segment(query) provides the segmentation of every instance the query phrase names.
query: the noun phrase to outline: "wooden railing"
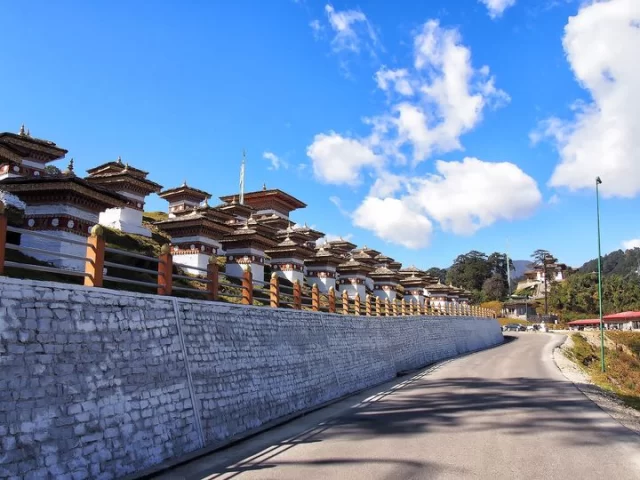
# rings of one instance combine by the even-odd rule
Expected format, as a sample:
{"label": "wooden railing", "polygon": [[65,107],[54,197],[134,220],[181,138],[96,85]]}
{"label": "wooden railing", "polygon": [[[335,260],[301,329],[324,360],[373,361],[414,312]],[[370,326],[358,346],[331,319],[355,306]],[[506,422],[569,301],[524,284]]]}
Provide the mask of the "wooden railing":
{"label": "wooden railing", "polygon": [[[154,290],[160,295],[174,295],[181,292],[189,292],[212,301],[220,301],[222,296],[236,298],[239,304],[254,305],[254,300],[259,300],[260,304],[274,308],[280,307],[318,312],[336,313],[346,315],[379,316],[441,315],[456,316],[494,317],[493,311],[475,306],[449,303],[440,306],[433,306],[427,302],[382,299],[372,295],[349,297],[347,291],[337,293],[332,286],[326,294],[320,292],[317,284],[304,288],[297,280],[291,285],[283,284],[275,272],[268,283],[254,278],[249,267],[245,270],[240,281],[231,282],[229,278],[220,274],[218,265],[213,256],[206,269],[189,266],[182,267],[200,272],[200,276],[189,276],[174,272],[173,258],[168,244],[162,246],[159,257],[153,257],[107,247],[105,241],[103,228],[99,225],[94,226],[86,242],[86,256],[56,254],[84,263],[84,271],[71,271],[62,268],[35,264],[27,264],[5,261],[7,248],[25,252],[37,250],[41,253],[48,253],[37,249],[7,243],[7,232],[19,233],[76,244],[83,242],[60,239],[51,235],[8,226],[6,217],[0,203],[0,275],[4,274],[5,265],[27,271],[40,271],[82,277],[84,285],[90,287],[104,287],[106,282],[144,287]],[[114,254],[157,265],[157,270],[104,260],[106,254]],[[145,274],[152,279],[144,281],[112,276],[105,274],[105,267],[107,272],[111,268]],[[184,285],[178,286],[174,280],[181,280],[200,284],[201,288]],[[227,290],[221,296],[222,289]],[[57,253],[50,252],[51,257]]]}

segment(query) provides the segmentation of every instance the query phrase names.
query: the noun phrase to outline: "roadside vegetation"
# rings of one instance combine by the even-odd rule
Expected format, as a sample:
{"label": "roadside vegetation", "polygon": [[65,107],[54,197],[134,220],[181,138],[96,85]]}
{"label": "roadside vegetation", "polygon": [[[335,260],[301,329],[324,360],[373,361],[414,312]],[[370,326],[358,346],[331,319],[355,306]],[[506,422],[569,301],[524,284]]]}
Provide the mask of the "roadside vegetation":
{"label": "roadside vegetation", "polygon": [[601,362],[599,340],[599,332],[586,333],[572,335],[573,347],[567,352],[568,356],[586,372],[594,383],[602,388],[615,394],[626,404],[640,411],[640,332],[605,332],[605,356],[606,372],[601,372]]}

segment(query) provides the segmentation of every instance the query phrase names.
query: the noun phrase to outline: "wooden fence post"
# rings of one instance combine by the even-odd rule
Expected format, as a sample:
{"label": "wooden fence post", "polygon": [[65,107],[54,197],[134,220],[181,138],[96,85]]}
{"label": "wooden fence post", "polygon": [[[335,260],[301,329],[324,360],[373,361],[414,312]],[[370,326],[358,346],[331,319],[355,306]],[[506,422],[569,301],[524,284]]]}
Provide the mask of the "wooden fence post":
{"label": "wooden fence post", "polygon": [[275,308],[279,307],[279,278],[276,272],[271,275],[269,287],[270,303],[270,307]]}
{"label": "wooden fence post", "polygon": [[371,316],[372,314],[372,299],[370,294],[367,294],[365,297],[365,315],[367,316]]}
{"label": "wooden fence post", "polygon": [[219,269],[216,256],[214,255],[209,258],[209,262],[207,266],[208,294],[208,299],[216,302],[219,298]]}
{"label": "wooden fence post", "polygon": [[314,283],[312,287],[311,293],[312,299],[312,310],[316,312],[320,310],[320,305],[319,290],[318,285]]}
{"label": "wooden fence post", "polygon": [[392,312],[391,311],[391,306],[388,297],[386,298],[385,299],[384,305],[385,307],[385,314],[386,316],[390,316]]}
{"label": "wooden fence post", "polygon": [[342,295],[342,314],[344,315],[348,315],[349,313],[349,298],[346,290],[343,290]]}
{"label": "wooden fence post", "polygon": [[381,301],[380,297],[376,296],[375,299],[375,314],[376,316],[380,316],[383,314],[382,309]]}
{"label": "wooden fence post", "polygon": [[407,307],[405,299],[404,300],[404,296],[401,300],[400,305],[400,315],[404,316],[407,315]]}
{"label": "wooden fence post", "polygon": [[361,311],[361,301],[360,297],[358,293],[357,292],[354,301],[354,315],[360,315]]}
{"label": "wooden fence post", "polygon": [[90,236],[87,240],[87,244],[85,268],[84,286],[93,287],[103,287],[103,279],[105,255],[105,247],[104,230],[101,225],[94,225],[91,230]]}
{"label": "wooden fence post", "polygon": [[328,296],[329,309],[329,313],[336,313],[336,303],[335,290],[333,286],[332,285],[329,289]]}
{"label": "wooden fence post", "polygon": [[393,316],[397,316],[398,314],[398,309],[397,298],[394,298],[392,302],[392,312]]}
{"label": "wooden fence post", "polygon": [[4,270],[6,254],[6,240],[7,234],[8,220],[6,214],[5,207],[4,203],[0,202],[0,275],[4,274]]}
{"label": "wooden fence post", "polygon": [[160,295],[172,295],[173,267],[173,262],[169,244],[165,244],[161,247],[158,266],[158,279],[157,277],[158,288],[157,293]]}
{"label": "wooden fence post", "polygon": [[293,308],[297,310],[301,310],[302,304],[302,295],[300,282],[296,279],[293,284]]}
{"label": "wooden fence post", "polygon": [[242,281],[242,294],[241,303],[245,305],[253,305],[253,283],[251,267],[247,264],[243,272]]}

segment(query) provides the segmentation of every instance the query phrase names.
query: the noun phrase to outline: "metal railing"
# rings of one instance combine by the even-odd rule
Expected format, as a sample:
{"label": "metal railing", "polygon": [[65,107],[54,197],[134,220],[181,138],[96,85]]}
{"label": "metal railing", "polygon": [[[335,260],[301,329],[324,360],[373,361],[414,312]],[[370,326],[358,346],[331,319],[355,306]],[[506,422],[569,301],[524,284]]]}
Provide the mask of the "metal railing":
{"label": "metal railing", "polygon": [[[43,272],[74,277],[74,281],[90,287],[122,287],[152,290],[161,295],[184,295],[210,300],[302,310],[360,316],[384,316],[433,315],[495,317],[494,312],[479,307],[446,302],[431,303],[428,298],[392,301],[368,294],[361,298],[358,294],[351,298],[345,289],[338,295],[332,286],[326,293],[320,292],[318,285],[307,286],[298,281],[284,282],[274,273],[268,282],[253,278],[250,268],[245,269],[241,278],[227,276],[221,273],[213,256],[206,268],[182,265],[174,267],[173,258],[168,244],[162,246],[159,257],[150,256],[106,246],[103,228],[99,225],[94,226],[88,239],[84,241],[65,239],[50,234],[9,226],[0,204],[0,275],[5,275],[5,267],[19,269],[21,275],[27,276],[29,271]],[[48,250],[37,246],[25,246],[7,242],[7,232],[84,247],[85,256]],[[20,252],[24,255],[31,253],[53,261],[38,261],[26,256],[23,263],[5,259],[7,250]],[[77,262],[79,268],[75,270],[56,266],[53,262],[59,259],[65,259]],[[122,258],[131,259],[131,263],[123,263]],[[197,275],[190,275],[185,272],[196,271]]]}

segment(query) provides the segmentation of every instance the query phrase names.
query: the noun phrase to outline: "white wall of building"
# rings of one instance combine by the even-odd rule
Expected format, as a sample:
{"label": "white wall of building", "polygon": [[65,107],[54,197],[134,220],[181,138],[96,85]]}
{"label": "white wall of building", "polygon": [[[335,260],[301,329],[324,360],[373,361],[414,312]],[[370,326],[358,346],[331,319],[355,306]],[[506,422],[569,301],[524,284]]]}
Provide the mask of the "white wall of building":
{"label": "white wall of building", "polygon": [[25,254],[42,261],[50,263],[57,267],[77,271],[84,271],[86,261],[64,258],[59,257],[59,253],[85,257],[87,250],[86,245],[79,245],[66,243],[65,240],[85,242],[88,241],[86,237],[74,233],[63,231],[42,231],[41,233],[59,238],[59,240],[47,239],[41,238],[37,236],[28,234],[22,234],[20,244],[25,247],[36,248],[52,252],[52,255],[30,252],[24,252]]}
{"label": "white wall of building", "polygon": [[[182,267],[188,274],[202,276],[206,276],[206,272],[197,269],[202,269],[206,270],[208,266],[210,255],[198,253],[188,253],[182,254],[178,253],[173,255],[173,263]],[[194,268],[187,268],[189,267],[196,267]]]}
{"label": "white wall of building", "polygon": [[381,285],[376,285],[374,289],[373,288],[373,293],[375,296],[380,298],[383,303],[387,298],[391,303],[396,297],[396,290],[393,286],[390,290],[384,290]]}
{"label": "white wall of building", "polygon": [[412,302],[416,302],[421,306],[424,304],[425,298],[423,295],[419,294],[405,294],[404,297],[405,302],[408,304]]}
{"label": "white wall of building", "polygon": [[[338,289],[341,295],[343,291],[346,291],[350,299],[354,299],[357,294],[363,302],[366,296],[366,287],[364,283],[356,284],[352,284],[349,279],[354,277],[348,277],[340,276],[346,280],[346,283],[338,285]],[[363,279],[363,277],[359,277],[357,278]]]}
{"label": "white wall of building", "polygon": [[100,224],[126,233],[135,234],[147,237],[151,237],[151,232],[142,226],[142,220],[143,212],[138,210],[127,207],[121,208],[111,208],[106,210],[100,214],[99,219]]}
{"label": "white wall of building", "polygon": [[[231,277],[242,278],[244,273],[243,265],[235,263],[226,263],[226,275]],[[264,265],[259,264],[255,263],[251,263],[250,265],[254,282],[261,285],[264,280]]]}
{"label": "white wall of building", "polygon": [[[329,269],[325,267],[307,267],[307,281],[311,286],[317,283],[318,288],[321,293],[328,294],[330,288],[333,287],[336,291],[336,286],[335,269]],[[333,276],[333,278],[327,277],[329,276],[323,277],[315,276],[321,272],[331,273]],[[310,272],[314,272],[314,276],[310,276]]]}

